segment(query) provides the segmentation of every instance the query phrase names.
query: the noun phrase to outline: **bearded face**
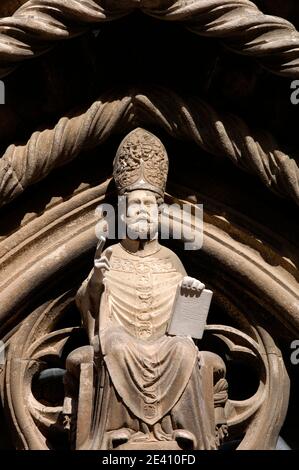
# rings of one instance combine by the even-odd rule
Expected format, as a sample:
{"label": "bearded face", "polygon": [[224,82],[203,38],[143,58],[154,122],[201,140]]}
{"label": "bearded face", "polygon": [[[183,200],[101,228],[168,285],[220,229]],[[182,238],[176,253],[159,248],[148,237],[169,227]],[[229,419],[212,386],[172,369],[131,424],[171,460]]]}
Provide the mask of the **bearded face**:
{"label": "bearded face", "polygon": [[158,206],[155,193],[145,190],[135,190],[128,193],[127,200],[127,212],[126,216],[127,232],[128,237],[133,240],[151,240],[157,237],[159,221],[158,222],[159,215]]}

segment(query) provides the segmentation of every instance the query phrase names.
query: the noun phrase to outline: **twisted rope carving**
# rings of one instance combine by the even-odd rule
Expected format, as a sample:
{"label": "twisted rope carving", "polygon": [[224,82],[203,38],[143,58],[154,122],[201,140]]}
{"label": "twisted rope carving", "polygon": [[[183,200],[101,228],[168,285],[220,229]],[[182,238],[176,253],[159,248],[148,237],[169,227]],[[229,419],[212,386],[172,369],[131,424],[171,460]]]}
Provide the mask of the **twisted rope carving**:
{"label": "twisted rope carving", "polygon": [[104,9],[92,0],[30,0],[23,5],[10,17],[0,19],[0,76],[3,76],[15,69],[18,63],[22,61],[39,55],[53,47],[55,42],[73,37],[82,33],[93,23],[104,21],[108,19],[112,19],[117,16],[110,13],[105,14]]}
{"label": "twisted rope carving", "polygon": [[227,47],[238,53],[248,55],[260,60],[263,66],[275,73],[292,77],[299,77],[299,34],[295,27],[288,21],[278,17],[267,15],[261,12],[255,4],[247,0],[188,0],[176,2],[174,6],[168,10],[166,14],[162,13],[162,18],[166,20],[187,22],[188,29],[199,35],[221,39]]}
{"label": "twisted rope carving", "polygon": [[151,124],[159,125],[173,137],[193,141],[204,150],[213,155],[229,158],[237,166],[259,177],[267,187],[284,196],[291,197],[298,205],[299,201],[299,170],[295,160],[279,150],[274,138],[269,134],[261,132],[257,134],[250,131],[244,121],[233,115],[220,115],[204,101],[196,99],[183,100],[177,94],[161,88],[143,93],[132,92],[128,96],[120,98],[114,95],[108,95],[95,103],[82,115],[62,118],[54,129],[35,132],[24,146],[10,145],[0,161],[0,205],[4,205],[23,192],[25,188],[44,178],[55,168],[64,165],[74,159],[84,150],[98,146],[114,132],[124,132],[136,127]]}
{"label": "twisted rope carving", "polygon": [[166,21],[176,21],[183,22],[186,27],[197,34],[221,39],[226,46],[239,53],[252,56],[260,60],[265,67],[275,73],[291,77],[299,77],[299,34],[291,23],[281,18],[263,14],[256,5],[248,0],[88,0],[30,0],[19,8],[12,17],[0,19],[0,73],[2,77],[13,70],[22,61],[44,53],[58,41],[73,37],[84,32],[93,24],[115,19],[128,14],[136,8],[140,8],[144,13]]}

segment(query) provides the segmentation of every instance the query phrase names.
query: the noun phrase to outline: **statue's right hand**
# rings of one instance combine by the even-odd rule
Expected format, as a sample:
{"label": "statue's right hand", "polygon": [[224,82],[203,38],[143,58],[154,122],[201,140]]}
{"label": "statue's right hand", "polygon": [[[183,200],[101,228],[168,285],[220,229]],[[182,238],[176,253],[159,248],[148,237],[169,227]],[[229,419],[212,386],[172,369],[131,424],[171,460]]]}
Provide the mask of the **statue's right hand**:
{"label": "statue's right hand", "polygon": [[106,272],[110,270],[110,260],[112,253],[112,248],[110,247],[108,248],[103,256],[102,252],[106,241],[105,237],[102,236],[97,246],[94,262],[94,271],[96,275],[98,280],[103,281]]}

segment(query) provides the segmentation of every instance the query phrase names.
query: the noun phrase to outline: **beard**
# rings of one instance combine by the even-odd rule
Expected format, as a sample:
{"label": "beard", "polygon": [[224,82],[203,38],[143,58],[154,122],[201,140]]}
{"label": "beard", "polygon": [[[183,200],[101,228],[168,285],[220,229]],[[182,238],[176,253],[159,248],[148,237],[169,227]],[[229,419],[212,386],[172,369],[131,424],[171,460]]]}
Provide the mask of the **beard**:
{"label": "beard", "polygon": [[141,217],[139,218],[127,218],[127,234],[130,239],[150,240],[156,237],[158,232],[158,225],[156,221],[152,221],[147,217]]}

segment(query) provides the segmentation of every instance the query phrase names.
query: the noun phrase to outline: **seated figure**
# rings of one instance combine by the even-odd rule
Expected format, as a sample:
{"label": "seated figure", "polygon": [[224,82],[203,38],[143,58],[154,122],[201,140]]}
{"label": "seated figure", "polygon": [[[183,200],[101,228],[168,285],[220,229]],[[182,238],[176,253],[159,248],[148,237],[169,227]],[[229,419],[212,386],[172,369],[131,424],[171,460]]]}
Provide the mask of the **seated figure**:
{"label": "seated figure", "polygon": [[[80,448],[109,449],[217,449],[227,432],[224,408],[227,398],[227,383],[225,379],[225,365],[218,355],[205,351],[199,351],[191,337],[167,335],[167,328],[178,286],[182,286],[187,293],[200,295],[205,286],[199,281],[188,276],[180,260],[174,252],[160,244],[158,240],[158,220],[159,206],[163,201],[168,169],[168,157],[162,142],[152,134],[142,129],[136,129],[127,136],[120,145],[114,163],[114,177],[119,195],[126,196],[126,211],[123,217],[127,230],[127,237],[103,251],[105,238],[101,239],[97,248],[93,269],[78,291],[76,300],[91,346],[76,349],[67,359],[67,382],[69,386],[79,380],[83,364],[90,364],[93,371],[92,382],[92,399],[86,439]],[[78,407],[83,399],[80,394],[87,384],[81,383],[79,389]]]}

